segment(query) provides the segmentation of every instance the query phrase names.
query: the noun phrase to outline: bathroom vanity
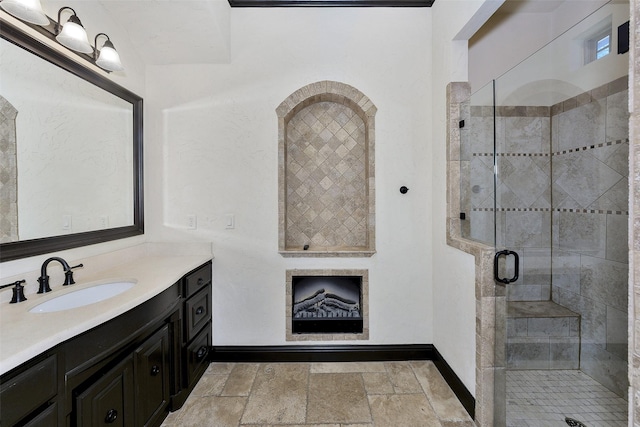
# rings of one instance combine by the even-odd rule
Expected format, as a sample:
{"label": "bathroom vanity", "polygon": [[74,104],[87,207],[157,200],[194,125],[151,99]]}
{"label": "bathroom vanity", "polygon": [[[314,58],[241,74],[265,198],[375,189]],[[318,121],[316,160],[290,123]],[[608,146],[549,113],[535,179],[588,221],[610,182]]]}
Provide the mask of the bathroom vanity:
{"label": "bathroom vanity", "polygon": [[[2,316],[18,316],[18,309],[26,314],[23,320],[36,329],[42,322],[57,324],[66,319],[67,323],[100,321],[101,304],[111,314],[119,301],[146,299],[115,316],[56,344],[6,372],[0,378],[0,426],[96,426],[103,425],[126,426],[159,426],[169,412],[180,408],[207,367],[211,342],[211,261],[206,261],[167,286],[163,284],[154,288],[148,281],[158,273],[149,273],[147,278],[139,280],[133,289],[107,301],[78,309],[73,313],[30,313],[18,304],[1,307],[3,311],[16,311]],[[173,260],[173,270],[168,259],[145,261],[147,271],[157,264],[159,271],[175,271],[194,261]],[[25,345],[43,345],[26,337]],[[156,296],[146,298],[155,288]],[[3,331],[12,326],[3,323]],[[144,266],[137,272],[143,276]],[[20,343],[8,342],[9,347]]]}

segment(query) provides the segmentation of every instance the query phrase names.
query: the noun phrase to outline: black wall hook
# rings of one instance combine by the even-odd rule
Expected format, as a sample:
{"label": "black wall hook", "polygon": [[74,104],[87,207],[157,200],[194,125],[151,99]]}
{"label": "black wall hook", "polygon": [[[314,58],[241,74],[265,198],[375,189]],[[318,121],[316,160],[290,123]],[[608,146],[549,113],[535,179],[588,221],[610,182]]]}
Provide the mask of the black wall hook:
{"label": "black wall hook", "polygon": [[401,194],[405,194],[409,191],[408,187],[404,186],[400,187],[400,190],[399,190]]}

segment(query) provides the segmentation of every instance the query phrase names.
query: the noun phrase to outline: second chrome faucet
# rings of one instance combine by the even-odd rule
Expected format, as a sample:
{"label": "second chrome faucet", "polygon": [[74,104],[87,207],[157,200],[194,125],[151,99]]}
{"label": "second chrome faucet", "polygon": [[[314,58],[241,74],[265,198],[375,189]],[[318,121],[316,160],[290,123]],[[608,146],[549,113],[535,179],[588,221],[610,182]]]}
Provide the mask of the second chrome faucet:
{"label": "second chrome faucet", "polygon": [[55,261],[59,262],[62,266],[65,274],[65,280],[63,286],[71,285],[75,283],[73,276],[73,269],[83,267],[83,264],[81,264],[71,267],[69,265],[65,260],[59,257],[51,257],[44,261],[41,268],[41,275],[38,280],[39,287],[38,293],[46,293],[51,291],[49,283],[49,277],[47,274],[47,268],[50,262]]}

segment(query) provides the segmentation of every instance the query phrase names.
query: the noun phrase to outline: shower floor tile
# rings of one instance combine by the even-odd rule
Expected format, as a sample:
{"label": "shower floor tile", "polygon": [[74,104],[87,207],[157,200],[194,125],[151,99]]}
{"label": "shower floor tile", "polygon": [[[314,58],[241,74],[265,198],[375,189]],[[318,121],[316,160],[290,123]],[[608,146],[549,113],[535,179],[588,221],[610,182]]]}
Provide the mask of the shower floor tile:
{"label": "shower floor tile", "polygon": [[507,427],[556,427],[566,425],[565,416],[579,421],[588,427],[627,427],[627,401],[609,390],[579,370],[509,370],[507,374]]}

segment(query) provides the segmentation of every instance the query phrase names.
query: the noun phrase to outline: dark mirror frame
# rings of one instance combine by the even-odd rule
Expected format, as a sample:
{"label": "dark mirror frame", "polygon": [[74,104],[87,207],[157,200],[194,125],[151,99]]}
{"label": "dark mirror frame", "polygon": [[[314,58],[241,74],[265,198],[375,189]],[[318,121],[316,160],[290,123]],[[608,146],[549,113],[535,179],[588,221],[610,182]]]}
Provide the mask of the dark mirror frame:
{"label": "dark mirror frame", "polygon": [[143,161],[143,102],[142,98],[101,75],[76,62],[67,56],[33,38],[5,21],[0,24],[0,37],[24,49],[94,85],[132,104],[133,108],[133,178],[134,194],[133,207],[133,225],[100,230],[20,241],[0,244],[0,262],[2,262],[78,247],[110,241],[144,234]]}

